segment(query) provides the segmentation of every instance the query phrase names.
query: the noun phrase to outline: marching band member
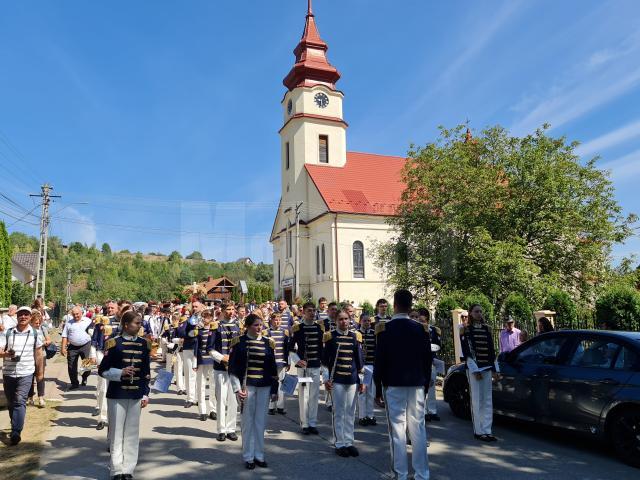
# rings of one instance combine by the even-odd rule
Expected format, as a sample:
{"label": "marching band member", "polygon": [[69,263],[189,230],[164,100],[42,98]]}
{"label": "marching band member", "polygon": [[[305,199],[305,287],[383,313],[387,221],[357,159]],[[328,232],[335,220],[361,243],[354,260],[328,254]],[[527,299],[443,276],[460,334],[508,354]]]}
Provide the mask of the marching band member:
{"label": "marching band member", "polygon": [[246,311],[246,307],[241,304],[236,307],[236,320],[238,324],[241,333],[244,333],[245,329],[245,324],[244,326],[245,319],[247,315]]}
{"label": "marching band member", "polygon": [[[108,340],[118,335],[119,331],[119,321],[116,315],[118,311],[118,306],[116,302],[111,301],[106,304],[107,316],[97,316],[94,329],[92,336],[90,357],[93,364],[100,365],[104,356],[106,345]],[[107,423],[107,404],[106,397],[108,380],[98,375],[96,391],[96,408],[92,416],[98,416],[97,430],[103,430]]]}
{"label": "marching band member", "polygon": [[184,371],[183,367],[182,340],[178,335],[178,330],[182,322],[187,320],[186,316],[182,318],[179,312],[173,312],[171,319],[171,324],[165,327],[163,335],[167,343],[168,350],[168,354],[165,360],[165,369],[170,372],[173,368],[174,377],[178,395],[186,395]]}
{"label": "marching band member", "polygon": [[[375,307],[375,314],[373,323],[374,327],[381,323],[387,322],[390,318],[387,313],[388,309],[388,303],[386,299],[382,298],[377,300]],[[376,382],[375,385],[375,403],[381,408],[385,408],[382,392],[382,385]]]}
{"label": "marching band member", "polygon": [[[213,321],[213,313],[209,310],[204,310],[201,315],[202,322],[198,327],[198,332],[197,341],[195,347],[195,353],[197,360],[197,371],[196,376],[198,407],[201,421],[206,421],[207,415],[213,420],[217,420],[216,411],[215,398],[214,394],[215,386],[213,371],[214,359],[210,356],[210,352],[213,347],[212,339],[213,335],[211,328]],[[210,387],[209,400],[206,399],[206,387],[208,381]]]}
{"label": "marching band member", "polygon": [[364,366],[364,361],[361,348],[362,336],[359,332],[349,331],[351,319],[349,313],[345,310],[338,314],[336,330],[323,334],[323,364],[330,369],[330,377],[325,383],[325,387],[332,394],[333,402],[332,412],[335,453],[341,457],[358,456],[359,452],[353,444],[354,440],[354,423],[357,400],[357,393],[364,393],[365,389],[360,376]]}
{"label": "marching band member", "polygon": [[324,325],[315,321],[315,304],[308,302],[303,305],[303,321],[295,323],[293,329],[292,359],[298,370],[298,377],[312,377],[312,383],[299,384],[299,407],[300,421],[303,434],[319,434],[317,427],[317,417],[320,383],[320,370],[323,345]]}
{"label": "marching band member", "polygon": [[[364,365],[372,369],[374,365],[375,356],[376,338],[375,331],[371,326],[371,316],[367,313],[363,313],[360,317],[360,327],[359,332],[363,339],[362,344],[364,356]],[[359,424],[362,426],[373,426],[377,424],[374,414],[374,395],[373,374],[365,386],[365,391],[359,394],[358,399]]]}
{"label": "marching band member", "polygon": [[320,297],[318,301],[318,309],[316,312],[316,321],[321,321],[319,322],[325,323],[325,328],[328,332],[329,329],[326,328],[326,321],[329,316],[328,309],[328,300],[324,297]]}
{"label": "marching band member", "polygon": [[[278,313],[272,313],[269,320],[270,324],[269,328],[265,331],[265,335],[272,339],[275,343],[275,353],[278,377],[279,383],[281,383],[288,369],[289,347],[289,329],[285,326],[281,326],[281,315]],[[277,407],[277,414],[286,415],[284,400],[285,402],[284,394],[279,387],[277,394],[277,401],[271,401],[269,405],[269,415],[275,415]]]}
{"label": "marching band member", "polygon": [[[336,329],[338,312],[339,311],[338,306],[336,302],[332,302],[328,304],[327,311],[327,316],[323,320],[323,324],[326,331],[332,331]],[[332,411],[332,397],[330,392],[325,389],[324,403],[328,411]],[[329,370],[323,365],[321,369],[321,374],[324,381],[326,381],[329,377]]]}
{"label": "marching band member", "polygon": [[215,361],[214,366],[216,407],[217,415],[217,440],[221,442],[226,440],[237,441],[236,427],[237,415],[237,401],[231,385],[228,370],[230,349],[233,339],[239,337],[239,327],[232,319],[234,307],[228,303],[223,303],[218,321],[212,325],[213,349],[209,352]]}
{"label": "marching band member", "polygon": [[394,316],[389,320],[376,325],[376,347],[374,371],[374,377],[382,386],[385,399],[391,447],[392,469],[395,479],[406,480],[408,476],[408,467],[406,446],[408,430],[413,450],[412,463],[416,479],[425,480],[429,478],[426,431],[424,419],[424,410],[425,394],[431,378],[432,354],[427,328],[408,318],[413,298],[408,290],[397,290],[394,296]]}
{"label": "marching band member", "polygon": [[242,408],[242,421],[241,425],[243,458],[247,469],[254,469],[256,465],[263,468],[268,467],[264,457],[264,438],[267,409],[270,397],[272,401],[277,397],[278,381],[274,340],[262,336],[263,321],[259,316],[252,314],[245,318],[246,333],[240,337],[233,337],[231,351],[229,359],[229,371],[232,387],[239,401],[243,403]]}
{"label": "marching band member", "polygon": [[[440,421],[440,417],[437,413],[436,386],[437,371],[435,365],[432,365],[432,371],[431,380],[428,391],[426,401],[425,421]],[[429,311],[423,307],[418,310],[419,316],[419,322],[428,326],[429,329],[430,341],[432,345],[432,352],[437,345],[437,348],[434,352],[434,358],[437,356],[435,352],[441,349],[440,329],[437,327],[429,325]]]}
{"label": "marching band member", "polygon": [[498,367],[491,329],[485,322],[482,307],[478,304],[473,304],[469,310],[470,317],[468,325],[463,328],[461,335],[461,344],[463,355],[467,368],[474,434],[475,439],[487,442],[497,441],[496,437],[492,435],[493,410],[492,405],[492,378]]}
{"label": "marching band member", "polygon": [[110,422],[109,437],[111,458],[110,471],[111,479],[131,479],[138,460],[139,430],[141,409],[147,406],[148,402],[150,371],[150,341],[137,336],[143,321],[141,316],[133,311],[126,311],[121,320],[122,335],[107,340],[105,353],[98,371],[100,376],[109,380],[107,389],[108,417]]}
{"label": "marching band member", "polygon": [[183,408],[189,408],[197,403],[196,396],[196,378],[197,360],[195,354],[195,347],[197,340],[198,331],[197,327],[200,322],[200,313],[204,310],[204,306],[201,300],[194,297],[192,303],[192,314],[186,322],[181,325],[178,330],[178,335],[182,340],[183,369],[185,378],[187,399]]}

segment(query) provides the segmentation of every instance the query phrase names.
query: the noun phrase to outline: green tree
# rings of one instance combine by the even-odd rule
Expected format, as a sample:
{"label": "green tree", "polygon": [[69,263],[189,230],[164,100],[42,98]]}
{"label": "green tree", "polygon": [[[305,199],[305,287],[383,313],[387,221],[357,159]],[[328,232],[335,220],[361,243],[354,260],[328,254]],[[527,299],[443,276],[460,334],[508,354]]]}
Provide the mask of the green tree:
{"label": "green tree", "polygon": [[536,330],[536,322],[533,316],[533,310],[530,304],[522,294],[512,292],[506,297],[504,304],[503,316],[505,320],[511,318],[515,321],[518,328],[529,333],[532,336]]}
{"label": "green tree", "polygon": [[112,250],[109,244],[107,243],[103,243],[102,246],[101,251],[103,255],[110,255],[112,254]]}
{"label": "green tree", "polygon": [[612,245],[629,237],[635,215],[624,217],[607,173],[596,168],[594,159],[584,162],[573,152],[577,144],[549,136],[545,127],[523,138],[513,137],[502,127],[487,128],[473,140],[465,139],[464,125],[452,129],[442,128],[439,139],[422,147],[411,146],[403,175],[406,188],[396,215],[390,221],[398,236],[390,242],[379,246],[377,263],[383,268],[392,284],[411,288],[420,298],[430,289],[442,291],[479,289],[499,311],[508,294],[514,292],[522,294],[534,305],[542,302],[550,285],[576,292],[575,297],[593,301],[597,287],[606,277]]}
{"label": "green tree", "polygon": [[12,284],[10,303],[20,306],[26,305],[30,305],[33,301],[34,295],[33,289],[26,285],[25,285],[18,281],[13,281]]}
{"label": "green tree", "polygon": [[548,295],[543,305],[546,310],[556,311],[555,324],[556,329],[573,329],[578,328],[577,317],[577,308],[575,303],[567,292],[558,289],[554,289]]}
{"label": "green tree", "polygon": [[182,259],[182,257],[180,253],[176,251],[172,251],[168,258],[169,263],[170,262],[176,262]]}
{"label": "green tree", "polygon": [[197,260],[202,260],[204,259],[202,254],[198,251],[195,251],[190,254],[186,256],[186,259]]}
{"label": "green tree", "polygon": [[0,222],[0,305],[7,306],[11,300],[12,285],[11,272],[11,259],[13,251],[13,247],[10,243],[8,234],[4,222]]}
{"label": "green tree", "polygon": [[607,324],[610,328],[631,331],[640,331],[640,293],[634,288],[627,286],[619,285],[609,288],[603,295],[599,297],[596,303],[596,320],[599,325]]}

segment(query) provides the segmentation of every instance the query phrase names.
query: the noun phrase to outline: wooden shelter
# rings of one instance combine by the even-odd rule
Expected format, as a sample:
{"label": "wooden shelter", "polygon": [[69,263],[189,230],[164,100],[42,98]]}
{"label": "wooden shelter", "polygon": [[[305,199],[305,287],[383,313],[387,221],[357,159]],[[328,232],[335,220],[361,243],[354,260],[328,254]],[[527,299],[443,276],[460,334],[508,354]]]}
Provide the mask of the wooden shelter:
{"label": "wooden shelter", "polygon": [[225,276],[216,279],[208,276],[208,280],[199,284],[206,290],[206,295],[205,299],[210,301],[213,300],[230,300],[234,289],[238,286]]}

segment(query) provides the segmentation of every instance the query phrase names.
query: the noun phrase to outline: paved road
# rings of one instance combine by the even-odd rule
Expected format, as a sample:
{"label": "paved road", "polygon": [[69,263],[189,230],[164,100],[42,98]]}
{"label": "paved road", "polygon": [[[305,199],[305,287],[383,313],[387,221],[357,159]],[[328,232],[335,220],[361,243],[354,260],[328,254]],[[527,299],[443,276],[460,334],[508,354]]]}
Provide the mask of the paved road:
{"label": "paved road", "polygon": [[[219,475],[230,478],[347,479],[365,479],[388,478],[389,458],[384,412],[377,411],[378,427],[357,427],[356,441],[361,453],[359,458],[341,459],[334,454],[330,444],[330,417],[324,406],[320,408],[320,437],[298,435],[297,400],[288,400],[288,416],[268,416],[268,428],[266,440],[266,456],[270,469],[250,471],[244,470],[240,452],[240,442],[218,442],[214,439],[215,421],[200,422],[197,418],[197,408],[183,409],[184,398],[171,393],[154,395],[142,418],[140,456],[136,478],[145,480],[166,479],[209,479]],[[487,445],[472,439],[470,423],[452,417],[446,404],[438,402],[442,420],[427,427],[431,438],[429,453],[432,478],[441,480],[474,479],[516,479],[575,480],[638,479],[640,471],[620,463],[596,443],[554,430],[500,420],[494,430],[501,442]],[[49,480],[108,479],[108,455],[106,451],[106,429],[100,432],[95,430],[95,418],[90,415],[94,407],[94,376],[88,388],[66,394],[55,426],[51,429],[42,458],[39,478]]]}

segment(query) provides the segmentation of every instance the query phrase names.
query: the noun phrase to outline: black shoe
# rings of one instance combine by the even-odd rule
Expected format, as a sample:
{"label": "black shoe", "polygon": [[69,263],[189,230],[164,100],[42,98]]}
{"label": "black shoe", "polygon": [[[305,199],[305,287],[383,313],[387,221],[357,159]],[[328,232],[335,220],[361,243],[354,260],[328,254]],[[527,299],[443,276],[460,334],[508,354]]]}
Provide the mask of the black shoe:
{"label": "black shoe", "polygon": [[206,421],[207,419],[207,415],[205,414],[201,414],[200,416],[200,420],[202,421]]}
{"label": "black shoe", "polygon": [[286,411],[282,408],[278,408],[277,411],[277,413],[282,415],[286,415]]}
{"label": "black shoe", "polygon": [[133,475],[131,474],[123,474],[122,476],[122,480],[133,480]]}
{"label": "black shoe", "polygon": [[246,462],[245,464],[245,468],[251,470],[255,469],[255,463],[251,462]]}
{"label": "black shoe", "polygon": [[87,380],[88,379],[84,378],[83,379],[81,382],[81,386],[87,386]]}
{"label": "black shoe", "polygon": [[369,425],[374,426],[378,425],[377,424],[377,421],[375,417],[371,417],[367,420],[369,421]]}
{"label": "black shoe", "polygon": [[327,406],[327,410],[330,412],[332,412],[332,405],[328,405],[330,406]]}
{"label": "black shoe", "polygon": [[335,451],[338,456],[343,457],[345,458],[350,456],[348,449],[345,447],[339,447],[341,448],[336,448]]}
{"label": "black shoe", "polygon": [[209,417],[209,418],[213,420],[217,420],[217,416],[216,412],[210,412]]}
{"label": "black shoe", "polygon": [[356,447],[354,446],[348,446],[350,447],[346,447],[348,452],[350,456],[354,457],[358,457],[359,455],[359,453]]}
{"label": "black shoe", "polygon": [[238,437],[236,433],[234,432],[230,433],[228,433],[226,434],[226,438],[232,441],[237,441],[238,439]]}
{"label": "black shoe", "polygon": [[316,435],[320,434],[319,433],[318,429],[316,427],[310,426],[308,430],[309,430],[309,433]]}
{"label": "black shoe", "polygon": [[269,409],[268,414],[271,415],[275,415],[276,413],[275,409]]}
{"label": "black shoe", "polygon": [[105,422],[99,421],[96,427],[96,430],[100,430],[104,429],[106,425]]}
{"label": "black shoe", "polygon": [[256,459],[254,459],[254,462],[256,466],[263,468],[268,468],[267,462],[265,461],[260,461]]}
{"label": "black shoe", "polygon": [[488,438],[488,441],[495,442],[499,441],[498,440],[496,437],[491,434],[489,434],[485,436]]}
{"label": "black shoe", "polygon": [[358,424],[361,426],[368,426],[369,424],[369,420],[366,418],[361,418],[358,420]]}
{"label": "black shoe", "polygon": [[431,415],[431,420],[434,421],[441,421],[441,420],[438,414],[431,414],[430,417]]}
{"label": "black shoe", "polygon": [[99,410],[97,408],[92,412],[91,416],[94,417],[99,415]]}
{"label": "black shoe", "polygon": [[492,442],[492,441],[489,435],[474,435],[476,439],[477,439],[484,442]]}
{"label": "black shoe", "polygon": [[12,433],[10,437],[10,445],[14,446],[20,443],[21,441],[21,437],[19,433]]}
{"label": "black shoe", "polygon": [[302,434],[307,435],[311,434],[310,433],[310,431],[308,427],[303,427],[302,430]]}
{"label": "black shoe", "polygon": [[224,442],[226,439],[226,435],[223,433],[219,433],[217,436],[217,441],[222,442]]}
{"label": "black shoe", "polygon": [[116,475],[112,477],[111,476],[111,480],[122,480],[124,478],[123,475],[117,474],[119,475]]}
{"label": "black shoe", "polygon": [[189,402],[191,401],[186,401],[184,405],[184,408],[189,408],[195,405],[193,404],[195,403]]}
{"label": "black shoe", "polygon": [[177,393],[177,395],[186,395],[186,391],[184,390],[179,390]]}

